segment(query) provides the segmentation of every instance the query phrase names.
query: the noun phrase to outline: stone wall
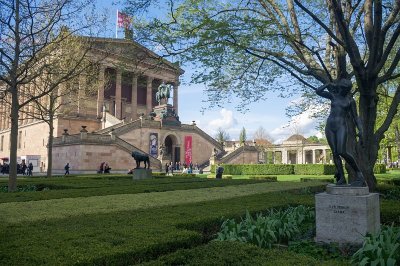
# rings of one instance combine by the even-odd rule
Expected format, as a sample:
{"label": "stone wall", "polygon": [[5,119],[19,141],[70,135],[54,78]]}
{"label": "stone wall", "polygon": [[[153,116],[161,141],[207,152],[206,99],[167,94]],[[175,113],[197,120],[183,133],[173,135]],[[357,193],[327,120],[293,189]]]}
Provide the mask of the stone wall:
{"label": "stone wall", "polygon": [[111,172],[127,173],[128,170],[135,167],[135,162],[130,153],[114,145],[93,145],[88,144],[84,145],[78,145],[58,146],[53,148],[53,173],[63,173],[65,164],[70,162],[70,173],[96,173],[99,167],[102,162],[107,162],[111,168]]}

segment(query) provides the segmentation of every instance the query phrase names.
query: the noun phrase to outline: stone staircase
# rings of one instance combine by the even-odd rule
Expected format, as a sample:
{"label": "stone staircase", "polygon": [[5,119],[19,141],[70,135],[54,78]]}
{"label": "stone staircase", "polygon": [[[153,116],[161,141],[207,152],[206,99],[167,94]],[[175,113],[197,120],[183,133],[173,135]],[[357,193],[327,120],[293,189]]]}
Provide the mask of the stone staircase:
{"label": "stone staircase", "polygon": [[[66,144],[71,145],[76,145],[95,144],[102,145],[106,144],[111,145],[115,145],[125,151],[131,156],[132,151],[137,151],[144,154],[149,154],[144,151],[134,146],[115,135],[106,134],[90,133],[85,132],[80,134],[68,135],[64,135],[61,137],[54,138],[53,142],[53,146],[64,145]],[[149,155],[150,162],[150,166],[154,169],[161,169],[161,162],[156,158]]]}

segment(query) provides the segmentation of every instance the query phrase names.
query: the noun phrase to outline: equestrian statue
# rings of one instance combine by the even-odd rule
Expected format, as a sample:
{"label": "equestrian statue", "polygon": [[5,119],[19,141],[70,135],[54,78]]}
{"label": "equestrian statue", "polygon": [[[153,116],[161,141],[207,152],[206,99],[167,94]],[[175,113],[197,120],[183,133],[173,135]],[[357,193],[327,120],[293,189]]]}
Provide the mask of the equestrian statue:
{"label": "equestrian statue", "polygon": [[156,100],[160,105],[162,99],[166,99],[166,103],[170,97],[170,91],[172,86],[171,84],[167,84],[163,81],[158,88],[158,91],[156,93]]}

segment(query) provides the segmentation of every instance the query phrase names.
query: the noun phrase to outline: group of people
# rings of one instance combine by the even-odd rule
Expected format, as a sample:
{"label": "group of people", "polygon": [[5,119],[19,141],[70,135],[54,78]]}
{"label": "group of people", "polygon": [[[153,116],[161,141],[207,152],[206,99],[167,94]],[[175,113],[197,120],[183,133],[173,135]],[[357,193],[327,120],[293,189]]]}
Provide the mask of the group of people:
{"label": "group of people", "polygon": [[188,165],[185,161],[183,164],[180,162],[174,162],[176,163],[171,162],[168,164],[167,162],[165,165],[165,170],[167,175],[171,174],[172,175],[174,171],[182,171],[182,173],[193,173],[193,170],[200,170],[198,164],[193,164],[191,161]]}
{"label": "group of people", "polygon": [[[33,164],[30,162],[27,166],[24,160],[19,164],[17,164],[17,174],[21,174],[23,175],[32,176],[33,174]],[[4,162],[2,165],[0,162],[0,170],[1,174],[9,174],[9,164],[8,164]]]}
{"label": "group of people", "polygon": [[107,174],[105,173],[110,173],[111,168],[108,164],[107,162],[102,162],[100,165],[98,171],[96,172],[101,174],[103,173]]}

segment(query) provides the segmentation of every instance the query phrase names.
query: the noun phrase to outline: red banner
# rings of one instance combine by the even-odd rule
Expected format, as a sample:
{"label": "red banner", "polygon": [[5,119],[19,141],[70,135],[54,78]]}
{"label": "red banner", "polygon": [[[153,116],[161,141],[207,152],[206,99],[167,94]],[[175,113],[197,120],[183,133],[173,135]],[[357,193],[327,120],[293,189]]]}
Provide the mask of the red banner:
{"label": "red banner", "polygon": [[192,136],[185,136],[184,140],[185,154],[185,163],[189,165],[192,161]]}

